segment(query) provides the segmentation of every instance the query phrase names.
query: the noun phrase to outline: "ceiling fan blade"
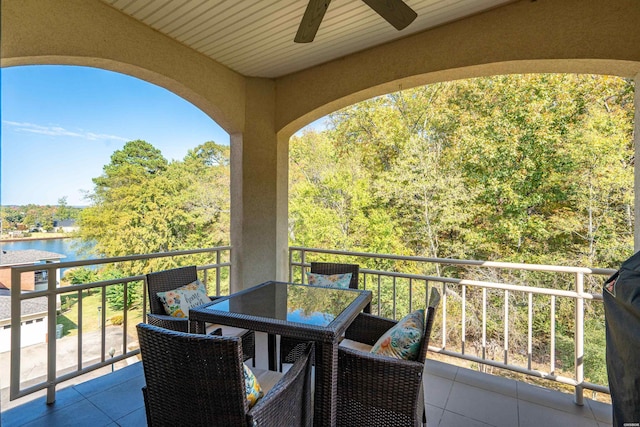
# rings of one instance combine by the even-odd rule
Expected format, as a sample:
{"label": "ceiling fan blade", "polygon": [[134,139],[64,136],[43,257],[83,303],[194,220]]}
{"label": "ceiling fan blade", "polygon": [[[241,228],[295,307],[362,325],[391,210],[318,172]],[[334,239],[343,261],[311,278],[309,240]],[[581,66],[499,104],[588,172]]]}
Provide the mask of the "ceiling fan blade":
{"label": "ceiling fan blade", "polygon": [[298,43],[307,43],[313,41],[327,9],[331,1],[332,0],[309,0],[309,1],[296,35],[294,41]]}
{"label": "ceiling fan blade", "polygon": [[362,0],[370,7],[393,26],[398,30],[402,30],[415,20],[417,13],[412,9],[402,0]]}

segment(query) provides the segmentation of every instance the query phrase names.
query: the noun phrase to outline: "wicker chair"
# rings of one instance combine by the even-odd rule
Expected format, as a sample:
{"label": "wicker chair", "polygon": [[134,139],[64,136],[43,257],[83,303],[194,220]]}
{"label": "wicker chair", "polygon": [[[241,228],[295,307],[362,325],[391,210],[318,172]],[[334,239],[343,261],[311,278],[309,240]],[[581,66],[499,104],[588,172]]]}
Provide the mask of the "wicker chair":
{"label": "wicker chair", "polygon": [[[314,350],[314,342],[309,342],[302,356],[285,375],[269,371],[262,371],[263,374],[279,376],[275,383],[250,410],[246,399],[240,337],[217,336],[176,332],[140,322],[137,327],[146,385],[142,388],[148,426],[186,425],[193,426],[255,426],[311,426],[313,419],[311,381],[311,373]],[[262,386],[259,369],[253,370]]]}
{"label": "wicker chair", "polygon": [[[325,275],[352,273],[351,279],[349,284],[349,288],[358,289],[359,277],[359,265],[355,264],[345,264],[316,262],[312,262],[310,272]],[[280,356],[279,369],[282,371],[284,363],[293,363],[300,356],[304,342],[293,338],[281,337],[280,344]],[[368,313],[370,312],[370,304],[363,310]]]}
{"label": "wicker chair", "polygon": [[[426,424],[426,417],[424,404],[423,373],[428,345],[439,295],[434,289],[429,306],[426,311],[424,333],[417,359],[413,361],[392,358],[341,346],[338,351],[337,410],[337,426],[369,426],[373,425],[396,426],[419,426],[421,421]],[[361,313],[347,330],[345,338],[371,346],[390,328],[395,325],[396,321],[367,314]]]}
{"label": "wicker chair", "polygon": [[[157,296],[157,292],[164,292],[169,291],[193,282],[197,279],[197,270],[195,266],[187,266],[148,274],[147,273],[146,278],[149,301],[150,313],[147,314],[147,322],[156,326],[180,332],[189,332],[189,322],[187,318],[178,318],[167,315],[161,301]],[[255,366],[255,332],[241,329],[222,326],[220,331],[216,331],[216,334],[235,336],[240,336],[242,339],[242,347],[244,356],[244,360],[252,359],[253,366]],[[211,301],[217,298],[210,296]]]}

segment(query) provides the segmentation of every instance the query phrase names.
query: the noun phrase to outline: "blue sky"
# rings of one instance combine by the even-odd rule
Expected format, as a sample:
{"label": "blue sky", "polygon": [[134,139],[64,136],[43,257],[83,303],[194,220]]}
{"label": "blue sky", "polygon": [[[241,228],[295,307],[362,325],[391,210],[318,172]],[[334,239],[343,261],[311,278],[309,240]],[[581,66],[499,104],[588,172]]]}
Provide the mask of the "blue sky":
{"label": "blue sky", "polygon": [[92,178],[99,176],[115,150],[121,149],[127,141],[142,139],[157,147],[168,160],[182,160],[188,150],[210,140],[220,144],[229,144],[229,135],[211,119],[190,103],[162,88],[123,74],[85,67],[67,66],[21,66],[0,68],[1,87],[0,205],[55,204],[65,196],[69,205],[87,205],[83,191],[93,190]]}

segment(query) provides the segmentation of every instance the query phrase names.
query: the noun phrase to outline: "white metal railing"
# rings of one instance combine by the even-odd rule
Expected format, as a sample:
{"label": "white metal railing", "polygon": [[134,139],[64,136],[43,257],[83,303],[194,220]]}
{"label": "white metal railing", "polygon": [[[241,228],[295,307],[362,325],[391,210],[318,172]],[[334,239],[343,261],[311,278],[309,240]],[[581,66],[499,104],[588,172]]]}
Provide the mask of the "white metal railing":
{"label": "white metal railing", "polygon": [[[584,388],[609,394],[607,384],[594,384],[584,380],[584,301],[601,301],[602,294],[585,291],[585,277],[608,276],[616,270],[588,268],[418,257],[291,247],[289,253],[289,280],[306,281],[303,272],[310,267],[310,261],[354,262],[361,265],[361,287],[372,290],[374,294],[372,305],[373,312],[396,319],[399,309],[412,311],[413,307],[426,305],[430,287],[437,286],[441,289],[442,301],[432,342],[437,343],[439,334],[439,345],[430,345],[430,351],[474,362],[482,366],[493,366],[570,385],[575,388],[575,403],[582,405]],[[54,402],[56,384],[139,354],[139,349],[129,349],[127,345],[127,323],[129,319],[126,301],[128,287],[137,282],[144,282],[145,276],[140,275],[59,288],[56,283],[57,271],[64,268],[103,265],[207,253],[213,253],[215,262],[198,266],[207,282],[207,272],[213,269],[215,276],[215,294],[221,295],[221,269],[230,270],[229,255],[231,247],[214,248],[26,266],[12,267],[12,282],[18,290],[21,273],[48,270],[48,286],[46,290],[20,293],[12,292],[11,305],[11,373],[10,396],[12,400],[43,389],[47,389],[47,403]],[[82,292],[89,289],[100,289],[102,294],[102,308],[106,306],[106,288],[115,284],[123,284],[123,335],[122,348],[109,359],[106,344],[106,310],[100,312],[101,348],[99,360],[88,364],[83,358]],[[23,301],[44,296],[48,299],[47,379],[21,389],[20,372],[21,357],[20,336],[21,305]],[[63,373],[58,372],[56,344],[57,302],[59,296],[71,293],[78,294],[78,347],[77,366]],[[477,280],[473,277],[455,277],[456,273],[442,274],[446,266],[467,269],[496,269],[502,271],[526,271],[572,276],[572,290],[566,290],[509,283],[505,281]],[[574,365],[573,374],[560,371],[556,365],[556,309],[560,300],[569,300],[575,303],[572,328],[574,345],[573,352]],[[533,324],[540,315],[535,313],[534,301],[540,298],[548,299],[549,314],[548,365],[544,370],[534,356],[533,341]],[[509,343],[514,331],[510,325],[511,308],[526,299],[526,358],[516,358]],[[496,305],[497,294],[502,306],[501,359],[491,358],[488,324],[497,320],[492,318],[490,296]],[[475,355],[469,352],[469,344],[477,344],[468,341],[470,320],[467,314],[480,305],[481,337],[476,340],[481,350]],[[147,307],[147,291],[142,289],[142,314],[144,322]],[[449,338],[452,331],[458,329],[457,341]],[[459,316],[449,316],[449,310],[459,310]],[[460,318],[460,322],[452,326],[453,318]],[[479,298],[468,295],[480,293]],[[466,269],[464,276],[472,276]],[[432,275],[430,269],[439,272]]]}
{"label": "white metal railing", "polygon": [[[43,389],[47,389],[47,403],[54,403],[57,384],[106,366],[139,354],[139,348],[129,349],[127,341],[127,327],[130,315],[127,306],[128,288],[137,282],[143,283],[142,296],[142,321],[146,321],[147,303],[146,281],[144,275],[118,278],[104,281],[59,287],[56,281],[60,269],[85,266],[115,265],[130,262],[145,261],[162,258],[176,258],[175,265],[185,265],[179,257],[202,254],[206,254],[206,260],[216,260],[212,263],[197,266],[198,270],[203,272],[205,284],[212,269],[215,275],[215,295],[221,295],[222,269],[230,273],[230,246],[211,248],[85,260],[11,267],[12,289],[21,289],[21,275],[25,273],[46,270],[48,274],[48,285],[46,290],[27,292],[11,292],[11,348],[10,399],[13,400]],[[99,310],[99,327],[101,332],[99,361],[85,361],[83,348],[84,336],[82,324],[84,315],[82,308],[82,292],[91,289],[100,289],[102,296],[102,307],[107,307],[106,290],[109,286],[122,284],[123,300],[122,346],[120,350],[106,348],[106,310]],[[21,308],[23,302],[43,296],[47,298],[48,336],[47,345],[47,370],[45,379],[22,389],[21,381]],[[56,335],[58,300],[61,295],[74,293],[78,296],[77,363],[75,367],[63,367],[65,372],[60,372],[57,365],[57,344]]]}
{"label": "white metal railing", "polygon": [[[442,304],[438,311],[440,338],[440,345],[430,345],[429,350],[442,354],[474,362],[482,366],[493,366],[574,386],[574,402],[579,405],[583,405],[583,390],[588,389],[609,394],[609,387],[605,384],[595,384],[584,380],[584,301],[602,301],[602,293],[585,292],[585,277],[598,276],[598,282],[603,283],[602,276],[610,276],[616,270],[606,269],[469,260],[446,259],[317,249],[301,247],[289,247],[289,279],[305,282],[304,272],[310,267],[310,261],[328,261],[360,264],[361,288],[372,290],[374,294],[372,309],[381,315],[396,318],[399,302],[412,311],[417,287],[420,294],[417,299],[426,305],[430,286],[440,286],[442,296]],[[487,269],[505,271],[532,272],[572,277],[572,290],[565,290],[470,278],[446,277],[441,274],[411,274],[391,270],[401,269],[409,264],[414,270],[433,270],[439,272],[447,265],[466,270],[463,276],[472,276],[468,269]],[[568,299],[574,303],[573,326],[573,375],[557,371],[556,328],[557,303],[559,299]],[[548,363],[545,369],[540,369],[541,362],[534,369],[533,332],[534,320],[539,320],[540,314],[534,315],[534,299],[548,301],[549,315]],[[519,349],[510,349],[510,316],[514,305],[518,304],[518,299],[526,301],[526,357],[513,357]],[[477,355],[469,354],[467,341],[469,321],[467,313],[478,306],[477,298],[469,300],[467,294],[474,291],[481,293],[481,324],[480,350]],[[502,358],[498,359],[488,357],[488,322],[502,324],[501,343]],[[488,312],[492,307],[487,300],[489,291],[494,296],[499,294],[503,309],[499,315],[492,318]],[[460,323],[453,326],[447,312],[451,309],[459,310]],[[450,329],[457,329],[459,342],[447,342]],[[362,268],[385,263],[392,268]],[[385,292],[390,292],[392,298],[385,298]],[[432,342],[438,342],[438,337],[433,335]]]}

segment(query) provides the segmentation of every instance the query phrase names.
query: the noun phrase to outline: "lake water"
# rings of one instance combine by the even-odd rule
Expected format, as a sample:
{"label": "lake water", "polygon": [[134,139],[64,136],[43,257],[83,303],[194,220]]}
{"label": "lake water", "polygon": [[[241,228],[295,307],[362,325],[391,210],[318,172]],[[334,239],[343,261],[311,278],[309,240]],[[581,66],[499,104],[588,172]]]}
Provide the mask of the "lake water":
{"label": "lake water", "polygon": [[[67,256],[59,261],[64,262],[85,259],[90,257],[80,252],[80,240],[71,238],[61,238],[59,239],[45,239],[41,240],[37,239],[24,240],[9,242],[0,241],[0,249],[9,251],[18,250],[23,250],[32,249],[57,253]],[[63,274],[66,269],[64,269],[60,272]]]}

